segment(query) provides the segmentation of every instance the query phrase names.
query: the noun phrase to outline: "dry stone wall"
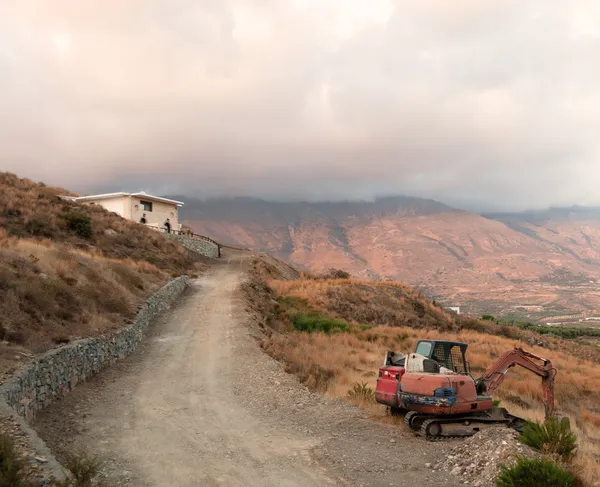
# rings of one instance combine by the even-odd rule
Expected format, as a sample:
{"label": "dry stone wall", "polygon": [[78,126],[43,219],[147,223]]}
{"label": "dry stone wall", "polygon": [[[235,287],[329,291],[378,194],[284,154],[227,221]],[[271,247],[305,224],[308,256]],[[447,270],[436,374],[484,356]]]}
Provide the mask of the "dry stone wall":
{"label": "dry stone wall", "polygon": [[194,237],[181,234],[164,234],[169,238],[176,240],[183,246],[192,251],[211,258],[220,258],[220,248],[219,244],[209,239],[207,239],[197,236]]}
{"label": "dry stone wall", "polygon": [[53,349],[36,357],[33,362],[23,368],[7,382],[0,386],[0,396],[22,417],[30,422],[35,416],[36,412],[70,392],[79,382],[84,381],[104,368],[131,354],[139,344],[151,320],[162,311],[169,308],[175,299],[181,294],[188,284],[188,276],[182,276],[171,281],[150,297],[140,309],[132,324],[111,336],[79,340],[59,348]]}

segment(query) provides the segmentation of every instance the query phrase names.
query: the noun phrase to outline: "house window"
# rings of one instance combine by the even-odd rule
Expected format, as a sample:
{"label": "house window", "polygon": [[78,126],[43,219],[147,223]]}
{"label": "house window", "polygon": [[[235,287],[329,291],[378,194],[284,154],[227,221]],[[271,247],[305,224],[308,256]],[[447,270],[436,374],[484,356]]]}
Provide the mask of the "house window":
{"label": "house window", "polygon": [[140,201],[141,206],[143,211],[152,212],[152,202],[144,201]]}

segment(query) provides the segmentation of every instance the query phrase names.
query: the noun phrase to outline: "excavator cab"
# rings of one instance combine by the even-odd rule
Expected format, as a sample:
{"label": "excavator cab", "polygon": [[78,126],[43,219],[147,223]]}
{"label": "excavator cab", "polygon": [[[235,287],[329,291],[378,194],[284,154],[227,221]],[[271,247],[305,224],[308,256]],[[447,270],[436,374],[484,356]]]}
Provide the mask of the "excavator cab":
{"label": "excavator cab", "polygon": [[446,374],[450,373],[468,375],[468,364],[465,357],[465,353],[468,346],[466,343],[440,340],[419,340],[416,345],[415,351],[407,356],[399,352],[388,351],[385,356],[383,365],[380,367],[376,390],[376,401],[389,407],[394,414],[404,408],[399,402],[400,383],[404,374],[408,371],[413,373],[415,368],[406,370],[407,358],[418,356],[416,366],[419,372],[430,374]]}
{"label": "excavator cab", "polygon": [[415,353],[424,356],[430,361],[433,361],[437,364],[424,363],[424,366],[428,372],[435,373],[439,373],[442,367],[458,374],[469,375],[469,369],[466,359],[466,352],[468,345],[461,342],[434,340],[419,340],[416,346]]}

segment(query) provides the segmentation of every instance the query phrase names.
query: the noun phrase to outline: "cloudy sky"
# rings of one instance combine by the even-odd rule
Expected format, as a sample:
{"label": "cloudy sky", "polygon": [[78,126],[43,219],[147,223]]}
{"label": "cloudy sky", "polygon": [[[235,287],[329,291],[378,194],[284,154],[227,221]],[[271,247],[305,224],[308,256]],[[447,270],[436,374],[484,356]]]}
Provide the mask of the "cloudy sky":
{"label": "cloudy sky", "polygon": [[200,196],[249,195],[273,199],[370,198],[377,195],[404,194],[424,196],[471,208],[519,208],[566,204],[600,204],[600,2],[592,0],[418,0],[0,0],[0,169],[84,192],[112,189],[143,190]]}

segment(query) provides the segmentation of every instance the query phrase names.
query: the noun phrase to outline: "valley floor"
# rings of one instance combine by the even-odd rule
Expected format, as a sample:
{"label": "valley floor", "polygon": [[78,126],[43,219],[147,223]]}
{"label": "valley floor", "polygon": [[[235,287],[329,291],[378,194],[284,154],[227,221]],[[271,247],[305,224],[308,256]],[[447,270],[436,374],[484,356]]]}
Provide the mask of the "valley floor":
{"label": "valley floor", "polygon": [[284,371],[282,365],[263,353],[253,335],[255,329],[239,286],[246,278],[242,261],[248,257],[238,255],[213,268],[196,281],[179,303],[156,322],[137,353],[79,387],[65,398],[40,414],[35,427],[59,458],[67,453],[84,449],[104,461],[102,475],[107,484],[113,486],[313,486],[342,485],[355,486],[458,485],[458,480],[444,472],[434,471],[426,464],[434,464],[447,453],[454,443],[429,443],[397,426],[393,427],[368,421],[363,412],[341,400],[330,400],[310,392]]}

